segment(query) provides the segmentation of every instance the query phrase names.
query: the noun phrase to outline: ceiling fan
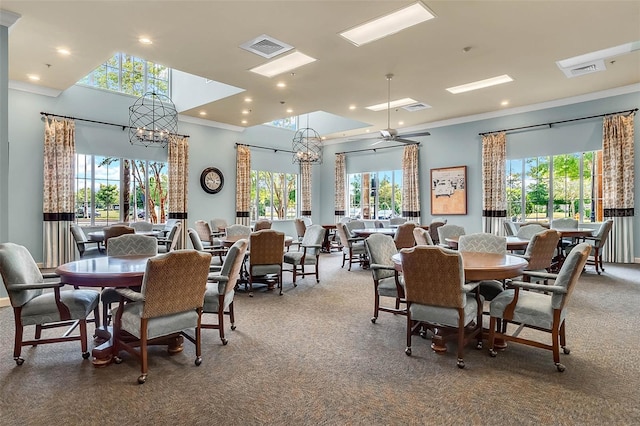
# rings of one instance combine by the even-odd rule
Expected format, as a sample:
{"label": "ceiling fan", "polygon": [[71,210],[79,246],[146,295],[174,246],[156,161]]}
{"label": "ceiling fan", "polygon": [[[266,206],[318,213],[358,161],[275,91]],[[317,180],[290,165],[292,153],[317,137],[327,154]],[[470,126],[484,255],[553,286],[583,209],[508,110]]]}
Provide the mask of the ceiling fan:
{"label": "ceiling fan", "polygon": [[379,130],[381,135],[378,141],[373,143],[371,146],[377,145],[382,142],[389,141],[398,142],[408,144],[417,144],[420,142],[414,140],[406,139],[406,137],[410,137],[429,136],[431,132],[425,131],[405,134],[399,135],[396,129],[390,128],[390,111],[391,95],[390,91],[391,81],[394,75],[390,73],[385,76],[388,82],[388,91],[387,114],[387,128]]}

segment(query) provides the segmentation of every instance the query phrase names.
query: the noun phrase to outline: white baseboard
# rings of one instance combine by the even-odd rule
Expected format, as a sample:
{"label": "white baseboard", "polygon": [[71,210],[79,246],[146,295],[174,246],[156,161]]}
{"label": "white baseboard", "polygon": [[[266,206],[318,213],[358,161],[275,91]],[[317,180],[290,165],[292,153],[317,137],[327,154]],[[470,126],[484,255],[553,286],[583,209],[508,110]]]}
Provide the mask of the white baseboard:
{"label": "white baseboard", "polygon": [[640,263],[640,258],[635,258],[634,261],[634,263]]}
{"label": "white baseboard", "polygon": [[8,297],[3,297],[1,298],[0,299],[0,307],[5,307],[10,306],[10,301]]}

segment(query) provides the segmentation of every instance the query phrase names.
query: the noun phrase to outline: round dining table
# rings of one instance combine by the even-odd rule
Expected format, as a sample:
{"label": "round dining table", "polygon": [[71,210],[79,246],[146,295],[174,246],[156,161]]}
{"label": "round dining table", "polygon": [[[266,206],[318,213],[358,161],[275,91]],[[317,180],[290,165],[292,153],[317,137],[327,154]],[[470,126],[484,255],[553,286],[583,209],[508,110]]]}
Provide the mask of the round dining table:
{"label": "round dining table", "polygon": [[365,228],[363,229],[353,229],[351,232],[359,237],[366,238],[374,234],[381,234],[385,235],[394,236],[397,230],[393,228]]}

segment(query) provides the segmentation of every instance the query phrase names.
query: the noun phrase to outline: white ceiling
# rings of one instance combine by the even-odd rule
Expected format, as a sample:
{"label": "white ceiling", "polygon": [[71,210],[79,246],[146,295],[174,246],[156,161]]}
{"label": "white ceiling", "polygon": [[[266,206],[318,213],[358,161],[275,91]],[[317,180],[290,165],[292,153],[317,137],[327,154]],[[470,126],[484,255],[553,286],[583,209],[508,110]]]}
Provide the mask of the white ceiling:
{"label": "white ceiling", "polygon": [[[2,0],[1,8],[22,15],[9,31],[9,80],[28,83],[27,74],[40,74],[39,86],[64,91],[116,52],[125,52],[189,73],[244,89],[241,93],[181,112],[201,119],[200,111],[206,111],[208,120],[244,127],[256,125],[287,116],[286,109],[292,107],[294,116],[320,110],[370,125],[358,129],[325,134],[328,138],[347,137],[387,127],[387,111],[373,112],[363,107],[387,101],[386,73],[396,74],[391,83],[391,99],[410,97],[433,108],[411,113],[401,109],[391,111],[391,128],[428,129],[426,123],[560,99],[640,83],[640,50],[604,61],[607,70],[569,79],[556,65],[557,60],[640,40],[640,1],[423,1],[437,18],[357,48],[338,35],[342,31],[407,5],[412,1],[83,1],[48,1]],[[318,60],[289,73],[268,79],[247,70],[268,61],[238,46],[262,34],[269,35]],[[454,96],[445,88],[509,73],[514,82]],[[68,58],[55,53],[62,46],[73,52]],[[151,37],[153,45],[140,45],[139,36]],[[281,80],[288,85],[282,90],[275,86]],[[249,105],[243,100],[248,96],[254,100]],[[509,100],[509,107],[501,106],[503,100]],[[251,114],[243,115],[241,111],[248,108]]]}

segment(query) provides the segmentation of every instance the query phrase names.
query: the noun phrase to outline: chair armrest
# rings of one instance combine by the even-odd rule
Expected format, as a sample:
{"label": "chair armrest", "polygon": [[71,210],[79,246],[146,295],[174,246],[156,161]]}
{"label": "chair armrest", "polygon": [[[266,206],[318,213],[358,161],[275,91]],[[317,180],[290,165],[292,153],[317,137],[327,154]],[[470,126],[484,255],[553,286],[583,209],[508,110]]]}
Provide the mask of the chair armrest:
{"label": "chair armrest", "polygon": [[127,288],[117,288],[116,291],[119,294],[130,300],[135,301],[144,301],[145,299],[143,294],[139,292],[137,292]]}
{"label": "chair armrest", "polygon": [[394,267],[386,265],[373,263],[369,265],[369,268],[373,270],[387,270],[394,271],[395,269]]}
{"label": "chair armrest", "polygon": [[464,283],[462,286],[463,291],[465,292],[469,292],[475,289],[479,286],[480,282],[467,282],[469,283]]}
{"label": "chair armrest", "polygon": [[549,285],[540,284],[523,282],[519,281],[511,281],[506,284],[510,287],[516,287],[525,289],[530,290],[536,290],[546,292],[551,292],[561,294],[566,294],[567,290],[565,287]]}
{"label": "chair armrest", "polygon": [[557,279],[557,274],[543,272],[533,271],[523,271],[523,275],[540,278],[549,279],[553,279],[553,280]]}
{"label": "chair armrest", "polygon": [[59,288],[63,287],[66,283],[58,282],[44,282],[42,283],[30,283],[8,284],[6,285],[7,289],[13,291],[31,290],[38,289],[55,288]]}
{"label": "chair armrest", "polygon": [[208,281],[211,282],[216,282],[220,283],[223,282],[225,283],[229,281],[229,277],[227,276],[221,275],[217,275],[211,274],[210,276],[209,274]]}
{"label": "chair armrest", "polygon": [[42,273],[43,278],[48,279],[59,278],[60,276],[54,272],[45,272],[47,273]]}
{"label": "chair armrest", "polygon": [[322,247],[322,245],[301,245],[301,247],[306,248],[321,249]]}

